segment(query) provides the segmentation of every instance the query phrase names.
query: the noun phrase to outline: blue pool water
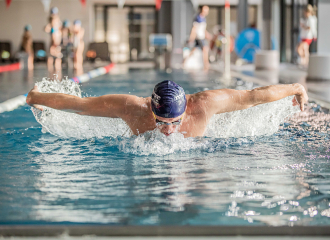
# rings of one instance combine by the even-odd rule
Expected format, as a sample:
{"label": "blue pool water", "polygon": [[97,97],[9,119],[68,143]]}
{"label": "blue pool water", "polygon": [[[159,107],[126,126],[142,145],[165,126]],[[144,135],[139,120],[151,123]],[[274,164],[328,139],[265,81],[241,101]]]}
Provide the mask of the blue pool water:
{"label": "blue pool water", "polygon": [[[24,106],[11,112],[0,114],[0,224],[102,224],[125,225],[286,225],[330,225],[330,146],[329,142],[330,128],[329,111],[311,102],[306,112],[296,115],[274,130],[275,123],[264,121],[268,116],[262,108],[251,113],[256,116],[254,129],[248,124],[240,130],[240,126],[244,126],[240,116],[231,115],[233,120],[225,124],[234,124],[239,131],[249,130],[264,133],[268,131],[270,135],[251,136],[240,138],[234,130],[223,137],[224,129],[219,135],[193,139],[183,139],[178,136],[167,138],[156,133],[137,137],[115,135],[111,132],[126,131],[117,126],[123,123],[94,119],[76,119],[70,116],[51,113],[39,120],[54,133],[51,134],[37,122],[29,107]],[[84,96],[96,96],[111,93],[130,93],[145,97],[150,95],[154,85],[161,80],[170,79],[175,80],[185,88],[187,93],[223,87],[218,81],[217,73],[206,74],[202,73],[189,74],[179,71],[171,73],[163,73],[150,70],[131,71],[126,74],[103,76],[82,85],[81,89]],[[252,88],[253,84],[235,80],[232,87],[237,89]],[[283,107],[275,104],[267,108],[277,113],[271,117],[276,118]],[[219,122],[215,121],[212,129],[221,128]],[[107,132],[109,128],[109,137],[101,134]]]}

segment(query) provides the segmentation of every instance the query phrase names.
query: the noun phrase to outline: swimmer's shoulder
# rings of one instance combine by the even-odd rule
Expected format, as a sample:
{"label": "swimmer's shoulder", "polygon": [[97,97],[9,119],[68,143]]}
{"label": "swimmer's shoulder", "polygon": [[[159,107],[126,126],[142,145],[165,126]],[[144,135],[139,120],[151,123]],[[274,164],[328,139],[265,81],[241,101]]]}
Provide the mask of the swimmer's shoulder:
{"label": "swimmer's shoulder", "polygon": [[132,95],[129,95],[125,104],[125,110],[126,108],[125,114],[129,116],[131,116],[142,117],[147,115],[150,114],[151,104],[151,97],[147,97],[145,98]]}
{"label": "swimmer's shoulder", "polygon": [[186,97],[188,102],[191,102],[195,104],[207,103],[213,100],[214,97],[217,97],[222,95],[226,95],[228,89],[217,89],[213,90],[207,90],[195,93],[196,94],[187,94]]}
{"label": "swimmer's shoulder", "polygon": [[192,114],[204,114],[204,115],[208,113],[211,115],[215,114],[214,113],[214,109],[216,106],[217,110],[221,104],[219,106],[219,102],[229,98],[234,90],[230,89],[216,89],[214,90],[208,90],[189,95],[190,96],[186,95],[187,97],[187,105],[190,110],[191,110]]}

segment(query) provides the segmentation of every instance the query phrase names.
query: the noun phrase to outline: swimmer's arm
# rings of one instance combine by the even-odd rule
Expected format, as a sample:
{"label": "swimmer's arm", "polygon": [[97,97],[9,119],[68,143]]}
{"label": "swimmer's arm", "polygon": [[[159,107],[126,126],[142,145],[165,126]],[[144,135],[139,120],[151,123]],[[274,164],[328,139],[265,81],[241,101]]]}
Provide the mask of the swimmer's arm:
{"label": "swimmer's arm", "polygon": [[225,89],[205,91],[207,97],[208,107],[211,113],[216,114],[233,111],[246,109],[257,105],[271,102],[276,101],[289,96],[293,95],[297,98],[293,100],[293,105],[300,105],[300,108],[303,112],[304,108],[304,104],[308,101],[308,97],[304,87],[300,84],[296,83],[294,84],[278,85],[274,85],[263,87],[258,88],[251,90],[239,90]]}
{"label": "swimmer's arm", "polygon": [[49,24],[47,24],[44,29],[44,30],[46,33],[50,33],[51,29],[51,25]]}
{"label": "swimmer's arm", "polygon": [[133,117],[140,109],[140,105],[141,98],[134,96],[130,95],[120,94],[106,95],[98,97],[90,97],[82,98],[71,95],[59,93],[42,93],[38,91],[34,88],[29,94],[26,101],[30,106],[39,105],[46,106],[55,109],[70,112],[76,113],[82,115],[97,116],[101,117],[122,118],[129,114]]}
{"label": "swimmer's arm", "polygon": [[196,27],[194,24],[193,26],[190,34],[189,41],[190,42],[194,41],[196,37]]}
{"label": "swimmer's arm", "polygon": [[300,105],[301,112],[302,111],[304,111],[304,105],[308,100],[308,96],[305,89],[302,85],[298,83],[293,83],[295,84],[290,84],[274,85],[258,88],[249,91],[251,96],[253,106],[254,106],[279,100],[284,98],[290,96],[294,95],[295,97],[293,100],[293,105]]}

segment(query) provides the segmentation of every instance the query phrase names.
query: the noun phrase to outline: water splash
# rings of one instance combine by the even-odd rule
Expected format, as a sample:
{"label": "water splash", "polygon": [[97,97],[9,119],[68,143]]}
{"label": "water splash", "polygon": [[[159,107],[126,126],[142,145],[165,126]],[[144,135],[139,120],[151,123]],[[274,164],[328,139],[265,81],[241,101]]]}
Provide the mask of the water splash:
{"label": "water splash", "polygon": [[236,138],[252,136],[273,135],[279,128],[279,125],[284,122],[284,120],[293,114],[300,111],[298,106],[292,106],[292,96],[287,97],[278,101],[260,105],[243,110],[232,112],[215,115],[212,117],[205,135],[210,137],[221,138],[225,138],[234,137]]}
{"label": "water splash", "polygon": [[[147,155],[151,154],[162,155],[182,151],[182,152],[199,149],[200,150],[213,151],[224,146],[233,145],[240,145],[251,141],[251,139],[238,139],[244,137],[250,137],[268,135],[275,133],[285,118],[299,111],[299,107],[292,107],[292,96],[287,98],[271,103],[261,105],[244,110],[215,115],[208,125],[204,138],[184,138],[182,134],[178,133],[172,134],[167,137],[156,130],[137,136],[133,136],[127,124],[120,119],[84,116],[52,109],[45,107],[43,111],[32,108],[36,120],[43,126],[43,132],[48,132],[54,135],[66,138],[72,137],[78,139],[111,137],[114,141],[112,145],[116,145],[123,152],[142,155]],[[54,92],[69,94],[76,96],[81,97],[81,91],[78,84],[66,79],[59,81],[58,80],[50,81],[45,78],[42,81],[36,84],[41,92],[49,93]],[[216,138],[221,140],[212,141]]]}
{"label": "water splash", "polygon": [[171,154],[177,152],[184,152],[192,150],[204,150],[210,148],[212,144],[207,138],[185,138],[182,134],[178,133],[174,133],[169,136],[166,136],[157,129],[150,132],[129,138],[122,138],[118,139],[115,143],[121,152],[129,153],[139,155],[164,155]]}
{"label": "water splash", "polygon": [[[113,136],[111,137],[124,136],[128,137],[131,135],[131,131],[125,122],[120,119],[98,117],[84,116],[72,113],[61,111],[46,107],[44,107],[42,111],[32,108],[33,113],[36,119],[43,127],[43,133],[48,132],[54,135],[67,138],[70,137],[81,139],[96,137],[100,137]],[[40,92],[51,93],[55,92],[73,95],[81,98],[81,91],[78,84],[67,79],[60,81],[56,79],[52,81],[44,77],[41,82],[36,83]]]}

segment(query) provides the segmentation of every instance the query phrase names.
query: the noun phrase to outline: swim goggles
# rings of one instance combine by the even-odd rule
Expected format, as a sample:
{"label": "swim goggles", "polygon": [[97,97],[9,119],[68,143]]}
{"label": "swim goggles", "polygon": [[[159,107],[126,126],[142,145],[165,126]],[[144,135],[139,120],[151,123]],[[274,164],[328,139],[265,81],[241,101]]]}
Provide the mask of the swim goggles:
{"label": "swim goggles", "polygon": [[177,126],[181,124],[184,114],[184,112],[181,118],[176,121],[172,122],[164,122],[157,119],[154,113],[153,114],[153,115],[156,121],[156,125],[158,126],[167,125],[172,125],[170,124],[175,125]]}

